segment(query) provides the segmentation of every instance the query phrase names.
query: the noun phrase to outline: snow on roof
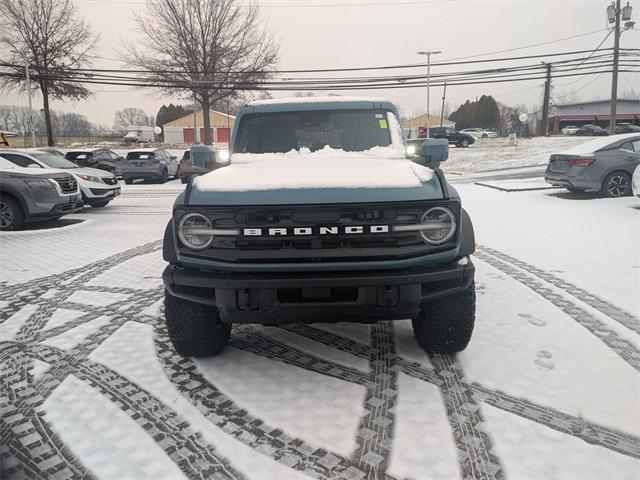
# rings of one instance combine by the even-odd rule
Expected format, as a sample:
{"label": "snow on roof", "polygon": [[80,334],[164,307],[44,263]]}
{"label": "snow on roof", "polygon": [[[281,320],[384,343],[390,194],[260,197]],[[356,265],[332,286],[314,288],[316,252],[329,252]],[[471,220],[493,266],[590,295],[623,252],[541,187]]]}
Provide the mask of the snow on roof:
{"label": "snow on roof", "polygon": [[105,149],[102,147],[89,147],[87,148],[76,148],[70,149],[69,148],[68,153],[89,153],[96,152],[94,151]]}
{"label": "snow on roof", "polygon": [[564,155],[588,155],[603,149],[621,140],[636,138],[640,138],[640,134],[636,133],[631,133],[627,134],[623,134],[600,137],[575,146],[567,150],[557,153]]}
{"label": "snow on roof", "polygon": [[162,149],[158,148],[139,148],[137,149],[133,149],[128,151],[128,153],[138,152],[141,153],[151,153]]}
{"label": "snow on roof", "polygon": [[295,97],[251,101],[246,105],[251,106],[283,105],[294,104],[323,103],[348,102],[387,102],[387,99],[376,97],[352,96],[320,96],[316,97]]}

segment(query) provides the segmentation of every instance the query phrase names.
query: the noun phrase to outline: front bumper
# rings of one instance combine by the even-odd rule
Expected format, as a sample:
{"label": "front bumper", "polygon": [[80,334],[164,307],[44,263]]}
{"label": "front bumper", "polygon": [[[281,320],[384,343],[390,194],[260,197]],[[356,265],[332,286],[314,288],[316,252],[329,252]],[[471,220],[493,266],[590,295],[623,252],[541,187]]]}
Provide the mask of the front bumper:
{"label": "front bumper", "polygon": [[89,186],[82,186],[81,190],[85,201],[96,199],[97,200],[112,199],[121,194],[121,188],[119,185],[115,185],[97,184],[93,183]]}
{"label": "front bumper", "polygon": [[464,265],[454,262],[436,267],[362,272],[252,273],[208,272],[171,265],[166,268],[163,274],[164,285],[169,294],[184,299],[217,307],[224,323],[260,323],[265,324],[308,323],[326,321],[370,322],[378,320],[396,320],[416,317],[422,301],[435,299],[457,293],[469,287],[474,277],[475,268],[469,259]]}

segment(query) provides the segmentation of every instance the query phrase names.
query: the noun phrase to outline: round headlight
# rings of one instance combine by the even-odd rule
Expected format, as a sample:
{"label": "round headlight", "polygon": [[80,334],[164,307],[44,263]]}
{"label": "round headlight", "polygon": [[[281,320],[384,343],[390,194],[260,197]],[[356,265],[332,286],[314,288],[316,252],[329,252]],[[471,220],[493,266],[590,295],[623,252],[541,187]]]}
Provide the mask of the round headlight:
{"label": "round headlight", "polygon": [[421,218],[420,223],[427,228],[421,230],[421,236],[425,242],[434,245],[443,244],[452,238],[456,230],[456,221],[455,216],[452,211],[444,207],[434,207],[424,213]]}
{"label": "round headlight", "polygon": [[212,229],[211,221],[204,215],[198,213],[186,214],[180,221],[178,229],[178,235],[182,243],[189,248],[193,250],[204,250],[210,245],[213,240],[213,235],[209,233]]}

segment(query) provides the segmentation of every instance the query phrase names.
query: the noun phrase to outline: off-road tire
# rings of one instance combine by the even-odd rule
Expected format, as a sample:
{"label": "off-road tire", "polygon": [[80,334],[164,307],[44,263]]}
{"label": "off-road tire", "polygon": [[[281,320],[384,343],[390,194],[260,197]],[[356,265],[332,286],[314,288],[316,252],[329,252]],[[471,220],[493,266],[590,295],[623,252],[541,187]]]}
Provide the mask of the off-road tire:
{"label": "off-road tire", "polygon": [[10,215],[12,219],[6,217],[2,219],[8,222],[5,226],[0,222],[0,230],[5,231],[19,230],[24,226],[25,218],[21,205],[14,199],[6,195],[0,195],[0,214]]}
{"label": "off-road tire", "polygon": [[412,324],[415,338],[426,352],[443,354],[459,352],[466,348],[471,338],[474,326],[476,298],[475,285],[473,281],[471,285],[463,291],[456,294],[430,301],[423,302],[418,317],[412,320]]}
{"label": "off-road tire", "polygon": [[165,318],[169,337],[176,351],[183,356],[206,357],[218,355],[228,343],[230,336],[231,328],[229,324],[222,323],[218,312],[216,308],[175,297],[165,290],[164,304],[165,308]]}
{"label": "off-road tire", "polygon": [[632,180],[630,175],[625,172],[616,171],[611,173],[604,178],[602,189],[602,194],[608,198],[618,198],[632,195]]}

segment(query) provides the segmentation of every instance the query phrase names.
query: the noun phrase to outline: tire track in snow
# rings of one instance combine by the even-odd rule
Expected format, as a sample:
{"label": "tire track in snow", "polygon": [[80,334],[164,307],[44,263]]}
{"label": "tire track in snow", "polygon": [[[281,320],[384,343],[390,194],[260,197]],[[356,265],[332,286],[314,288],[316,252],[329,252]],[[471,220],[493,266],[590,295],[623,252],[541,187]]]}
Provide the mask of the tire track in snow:
{"label": "tire track in snow", "polygon": [[395,418],[394,408],[396,403],[398,392],[397,382],[398,373],[394,368],[396,356],[395,351],[395,342],[393,328],[389,322],[378,322],[370,327],[371,346],[368,356],[370,369],[369,380],[363,407],[366,413],[361,419],[357,437],[358,446],[352,458],[366,473],[366,479],[377,479],[384,475],[388,466],[392,448]]}
{"label": "tire track in snow", "polygon": [[[294,469],[319,480],[362,479],[367,474],[351,460],[329,451],[307,444],[304,440],[292,437],[278,428],[270,425],[243,409],[204,378],[191,359],[179,356],[171,345],[164,325],[157,321],[154,325],[156,330],[155,341],[157,355],[168,378],[201,412],[208,419],[215,425],[234,438],[290,468]],[[313,358],[306,364],[311,366]]]}
{"label": "tire track in snow", "polygon": [[509,255],[489,247],[483,246],[477,246],[478,251],[487,253],[519,268],[553,285],[559,289],[589,305],[634,332],[640,334],[640,318],[616,306],[610,302],[577,286],[550,273]]}
{"label": "tire track in snow", "polygon": [[498,258],[483,252],[475,252],[477,257],[523,284],[550,302],[599,339],[608,347],[634,369],[640,372],[640,352],[633,344],[622,338],[601,321],[565,297],[555,292],[534,276]]}

